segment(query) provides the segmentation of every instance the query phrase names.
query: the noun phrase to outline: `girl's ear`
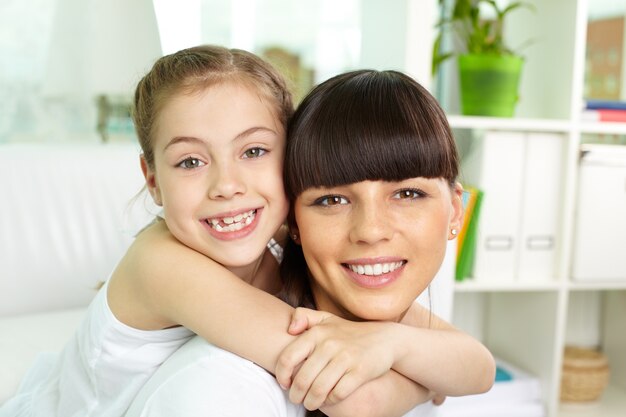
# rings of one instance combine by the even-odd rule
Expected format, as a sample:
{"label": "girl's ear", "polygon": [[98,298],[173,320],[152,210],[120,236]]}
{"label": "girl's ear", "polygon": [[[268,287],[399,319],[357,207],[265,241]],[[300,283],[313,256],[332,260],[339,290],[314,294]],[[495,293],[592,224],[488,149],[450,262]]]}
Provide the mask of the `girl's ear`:
{"label": "girl's ear", "polygon": [[146,186],[154,201],[157,206],[162,206],[162,202],[160,189],[158,185],[155,172],[149,167],[143,155],[140,155],[140,163],[143,174],[146,182]]}
{"label": "girl's ear", "polygon": [[455,238],[459,233],[463,224],[464,209],[462,201],[463,189],[462,185],[457,182],[452,190],[451,200],[452,208],[449,226],[450,230],[449,237],[450,240]]}

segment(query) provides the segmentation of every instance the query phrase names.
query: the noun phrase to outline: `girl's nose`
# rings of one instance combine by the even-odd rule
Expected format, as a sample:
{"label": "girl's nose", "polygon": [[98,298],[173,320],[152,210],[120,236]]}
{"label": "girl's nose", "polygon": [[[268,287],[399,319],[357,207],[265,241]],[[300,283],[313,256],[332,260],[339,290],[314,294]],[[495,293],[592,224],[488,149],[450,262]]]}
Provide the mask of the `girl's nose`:
{"label": "girl's nose", "polygon": [[232,198],[236,195],[245,193],[246,187],[237,169],[233,164],[227,163],[216,163],[213,167],[212,177],[210,181],[208,194],[210,199],[228,199]]}

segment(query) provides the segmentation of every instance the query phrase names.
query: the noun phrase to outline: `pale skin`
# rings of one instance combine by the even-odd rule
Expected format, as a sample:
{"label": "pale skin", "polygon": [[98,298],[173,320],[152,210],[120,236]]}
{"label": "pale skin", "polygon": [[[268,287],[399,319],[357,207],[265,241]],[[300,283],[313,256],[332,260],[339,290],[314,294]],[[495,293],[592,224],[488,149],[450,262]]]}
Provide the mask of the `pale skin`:
{"label": "pale skin", "polygon": [[[371,330],[379,330],[337,318],[325,319],[312,339],[297,338],[286,332],[295,310],[272,295],[280,289],[275,260],[265,249],[266,242],[275,234],[286,215],[288,208],[282,187],[282,162],[284,147],[284,130],[268,104],[248,88],[230,83],[215,86],[194,95],[179,95],[165,105],[158,117],[154,143],[155,163],[151,168],[142,158],[142,167],[148,189],[156,203],[163,207],[165,220],[153,223],[139,235],[112,275],[109,285],[108,302],[115,316],[125,324],[139,329],[154,330],[183,325],[218,346],[251,360],[277,375],[282,385],[290,385],[291,374],[285,369],[294,369],[301,359],[292,359],[280,353],[296,340],[317,345],[336,338],[349,327],[357,329],[366,337]],[[449,362],[446,367],[458,367],[448,375],[438,372],[439,386],[427,376],[419,375],[415,381],[443,395],[459,395],[485,391],[493,380],[477,367],[488,362],[483,345],[460,332],[450,328],[445,356],[439,349],[424,349],[422,367],[436,360]],[[411,393],[412,402],[421,402],[434,394],[390,370],[392,364],[404,368],[406,360],[389,358],[387,370],[377,369],[346,379],[347,391],[332,391],[329,404],[341,401],[329,415],[351,415],[362,401],[358,395],[347,396],[359,386],[355,393],[371,398],[370,391],[380,393],[382,400],[392,401],[397,392]],[[302,385],[297,377],[293,396],[304,396],[305,405],[317,408],[326,398]],[[436,332],[424,331],[419,344],[429,346],[441,338]],[[213,220],[223,228],[238,222],[244,225],[238,230],[215,231]],[[292,329],[294,334],[315,323],[314,316]],[[416,330],[391,323],[375,323],[390,329]],[[471,361],[449,361],[462,355]],[[422,317],[421,308],[415,306],[415,317]],[[395,380],[403,380],[402,388],[396,387]],[[423,325],[423,321],[417,320],[406,324]],[[313,364],[317,360],[314,355],[307,362]],[[251,226],[245,223],[251,217]]]}
{"label": "pale skin", "polygon": [[[303,249],[309,270],[311,286],[319,309],[353,320],[387,321],[367,323],[371,328],[361,334],[361,329],[344,329],[342,336],[327,343],[315,343],[324,330],[325,320],[334,320],[332,316],[307,310],[305,320],[320,323],[286,349],[281,357],[288,363],[297,363],[308,357],[298,372],[289,397],[296,402],[313,391],[322,399],[332,390],[326,405],[333,404],[333,391],[352,390],[352,375],[370,372],[365,379],[370,379],[376,372],[373,366],[362,366],[368,357],[379,366],[380,375],[390,368],[413,381],[418,380],[436,392],[452,392],[456,389],[441,379],[442,373],[453,380],[473,366],[476,373],[483,371],[492,378],[494,369],[491,355],[484,349],[484,361],[465,361],[461,351],[449,350],[452,339],[459,341],[462,333],[413,302],[434,277],[442,262],[447,240],[455,237],[450,231],[460,222],[462,214],[461,196],[462,188],[458,183],[453,188],[442,179],[411,178],[400,182],[369,181],[337,187],[305,190],[295,201],[295,224],[292,229]],[[401,415],[417,404],[399,396],[379,412]],[[294,369],[279,363],[277,378],[288,377]],[[363,274],[362,266],[381,267],[375,276]],[[377,398],[372,401],[363,395],[362,400],[375,409]],[[451,356],[440,355],[433,357],[431,351],[448,352]],[[334,388],[333,383],[339,375],[345,375]],[[404,385],[400,377],[394,384],[396,388]],[[304,398],[304,405],[316,404]],[[463,344],[472,343],[467,335]],[[346,356],[338,360],[338,352]],[[326,413],[333,408],[322,407]],[[311,362],[311,354],[318,359]],[[406,388],[409,392],[412,388],[408,383]],[[417,327],[408,329],[405,324]]]}

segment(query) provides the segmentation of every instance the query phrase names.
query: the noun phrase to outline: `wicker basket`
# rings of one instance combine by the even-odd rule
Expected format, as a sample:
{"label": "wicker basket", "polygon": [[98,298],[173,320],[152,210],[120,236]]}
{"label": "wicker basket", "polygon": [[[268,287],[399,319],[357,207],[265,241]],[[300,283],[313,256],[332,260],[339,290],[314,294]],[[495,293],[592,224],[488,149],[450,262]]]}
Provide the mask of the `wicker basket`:
{"label": "wicker basket", "polygon": [[598,400],[609,382],[609,367],[607,359],[605,355],[595,350],[573,347],[565,347],[561,384],[561,401],[570,402],[588,402]]}

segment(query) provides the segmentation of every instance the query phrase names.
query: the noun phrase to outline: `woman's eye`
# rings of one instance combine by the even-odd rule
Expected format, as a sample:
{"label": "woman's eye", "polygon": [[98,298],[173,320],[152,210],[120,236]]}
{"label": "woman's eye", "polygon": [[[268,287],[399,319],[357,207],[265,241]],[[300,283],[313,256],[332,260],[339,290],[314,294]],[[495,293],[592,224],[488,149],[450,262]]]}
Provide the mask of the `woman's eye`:
{"label": "woman's eye", "polygon": [[396,198],[401,199],[417,199],[426,195],[422,190],[416,189],[405,189],[398,191],[395,195]]}
{"label": "woman's eye", "polygon": [[345,197],[337,195],[331,195],[327,196],[324,196],[319,198],[315,200],[314,205],[329,206],[348,204],[350,202]]}
{"label": "woman's eye", "polygon": [[257,158],[263,155],[268,151],[264,149],[259,147],[255,147],[257,148],[251,148],[247,150],[243,153],[244,158]]}
{"label": "woman's eye", "polygon": [[185,169],[194,169],[202,166],[206,164],[197,158],[189,157],[179,163],[177,166],[178,167]]}

